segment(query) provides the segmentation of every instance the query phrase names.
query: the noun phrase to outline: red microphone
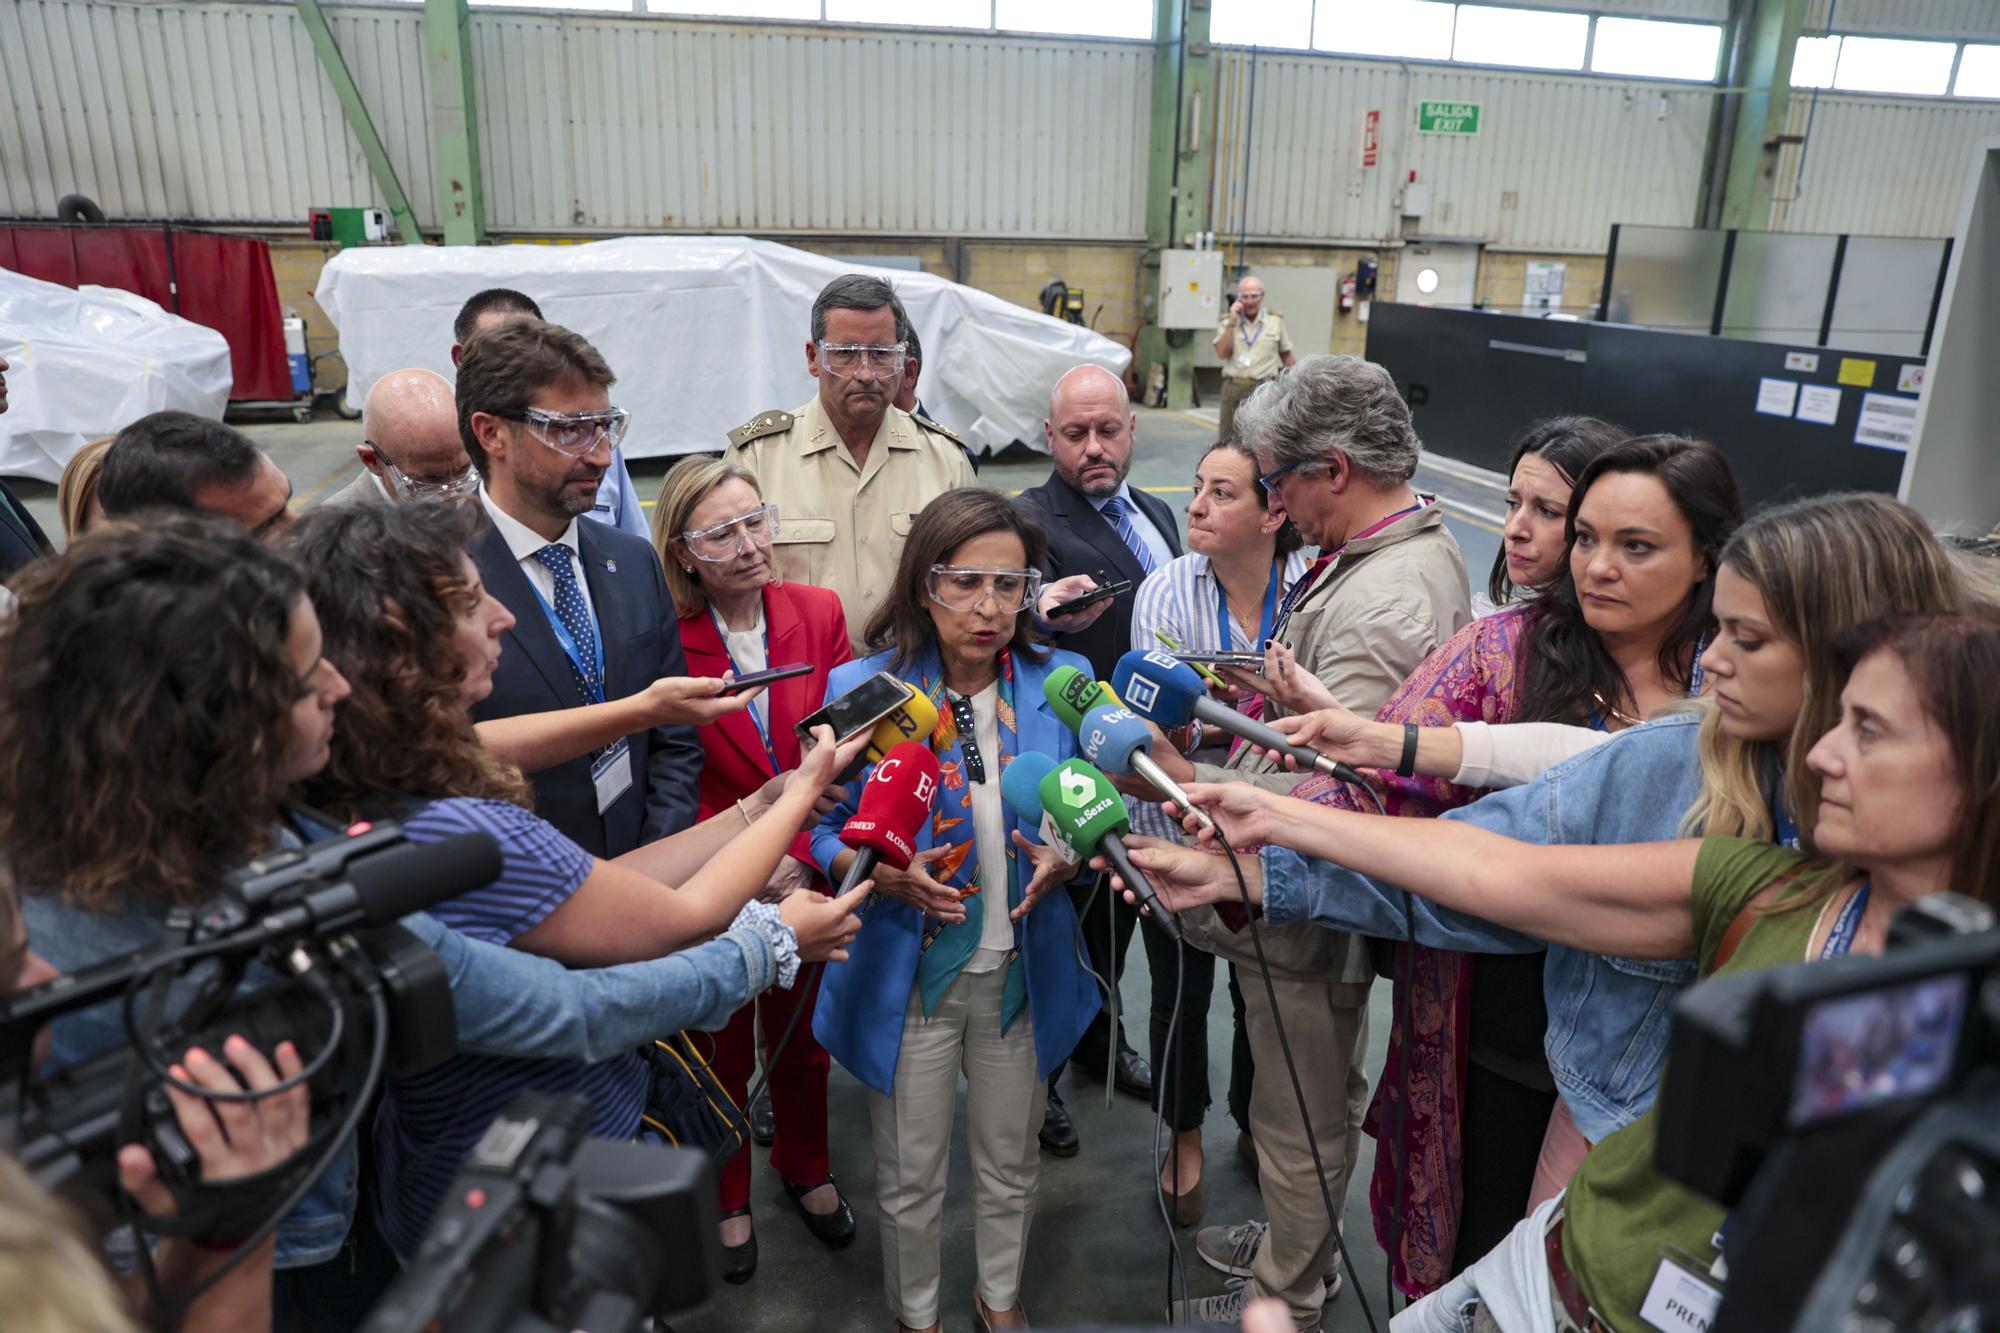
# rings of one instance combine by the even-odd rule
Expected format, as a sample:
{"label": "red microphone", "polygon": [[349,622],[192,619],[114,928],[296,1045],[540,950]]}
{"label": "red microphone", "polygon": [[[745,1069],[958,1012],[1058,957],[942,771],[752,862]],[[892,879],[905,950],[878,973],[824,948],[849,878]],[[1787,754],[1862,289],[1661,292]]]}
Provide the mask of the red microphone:
{"label": "red microphone", "polygon": [[922,742],[906,741],[894,746],[878,763],[861,791],[856,814],[845,823],[839,836],[842,843],[858,852],[835,895],[845,894],[870,875],[879,860],[906,870],[916,852],[916,840],[937,799],[940,768],[935,756]]}

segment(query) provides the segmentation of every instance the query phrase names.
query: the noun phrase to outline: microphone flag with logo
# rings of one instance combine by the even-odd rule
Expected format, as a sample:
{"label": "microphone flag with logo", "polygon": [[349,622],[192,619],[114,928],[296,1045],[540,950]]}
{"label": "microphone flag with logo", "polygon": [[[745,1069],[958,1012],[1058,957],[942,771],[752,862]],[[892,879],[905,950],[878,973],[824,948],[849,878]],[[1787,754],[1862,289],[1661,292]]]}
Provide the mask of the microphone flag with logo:
{"label": "microphone flag with logo", "polygon": [[897,744],[878,764],[863,787],[855,814],[842,827],[839,841],[859,852],[837,891],[844,894],[868,876],[880,860],[899,870],[907,869],[916,852],[916,841],[938,797],[939,762],[926,745],[913,740]]}
{"label": "microphone flag with logo", "polygon": [[1050,771],[1042,780],[1039,790],[1042,807],[1068,843],[1083,857],[1104,854],[1144,905],[1151,909],[1154,920],[1176,940],[1181,937],[1177,921],[1158,901],[1156,891],[1128,858],[1121,839],[1130,829],[1123,797],[1095,767],[1083,760],[1069,759]]}

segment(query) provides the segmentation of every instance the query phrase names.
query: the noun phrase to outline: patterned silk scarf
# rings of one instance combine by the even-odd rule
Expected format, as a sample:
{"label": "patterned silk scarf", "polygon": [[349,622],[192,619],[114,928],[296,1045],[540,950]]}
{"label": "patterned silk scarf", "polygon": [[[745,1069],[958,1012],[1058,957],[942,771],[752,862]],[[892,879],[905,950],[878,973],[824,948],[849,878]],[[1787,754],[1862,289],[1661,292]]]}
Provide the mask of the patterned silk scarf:
{"label": "patterned silk scarf", "polygon": [[[938,720],[929,741],[940,762],[939,794],[932,821],[933,846],[951,849],[929,866],[931,877],[959,891],[966,904],[966,920],[953,926],[926,920],[917,978],[922,1012],[928,1018],[953,981],[980,946],[984,911],[1010,911],[1022,898],[1018,853],[1009,838],[1006,849],[1008,879],[1002,902],[982,889],[972,807],[968,752],[976,752],[976,738],[961,734],[939,667],[934,661],[919,672],[918,685],[935,707]],[[1001,651],[997,709],[1000,755],[980,757],[986,781],[997,786],[1019,748],[1012,651]],[[1002,1013],[1002,1032],[1006,1031],[1025,1003],[1025,982],[1018,947],[1010,954]]]}

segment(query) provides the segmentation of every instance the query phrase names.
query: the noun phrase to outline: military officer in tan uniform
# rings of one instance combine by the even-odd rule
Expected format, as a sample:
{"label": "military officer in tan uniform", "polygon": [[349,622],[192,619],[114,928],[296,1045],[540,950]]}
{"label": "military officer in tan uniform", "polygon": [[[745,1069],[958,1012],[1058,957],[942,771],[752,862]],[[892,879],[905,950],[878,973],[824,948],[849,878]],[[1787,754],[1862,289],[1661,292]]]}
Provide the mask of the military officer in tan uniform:
{"label": "military officer in tan uniform", "polygon": [[1293,345],[1281,315],[1264,310],[1264,288],[1261,280],[1248,274],[1239,280],[1237,299],[1232,304],[1228,315],[1219,325],[1214,340],[1215,351],[1224,364],[1218,438],[1232,439],[1236,408],[1256,388],[1296,362]]}
{"label": "military officer in tan uniform", "polygon": [[754,472],[765,499],[779,507],[780,525],[773,547],[779,579],[830,588],[841,597],[854,652],[861,656],[867,621],[886,595],[914,517],[936,496],[954,488],[978,484],[966,454],[954,439],[926,428],[893,405],[903,370],[909,321],[889,284],[876,278],[850,273],[830,282],[814,302],[807,365],[818,382],[818,396],[793,412],[767,411],[731,432],[725,458]]}

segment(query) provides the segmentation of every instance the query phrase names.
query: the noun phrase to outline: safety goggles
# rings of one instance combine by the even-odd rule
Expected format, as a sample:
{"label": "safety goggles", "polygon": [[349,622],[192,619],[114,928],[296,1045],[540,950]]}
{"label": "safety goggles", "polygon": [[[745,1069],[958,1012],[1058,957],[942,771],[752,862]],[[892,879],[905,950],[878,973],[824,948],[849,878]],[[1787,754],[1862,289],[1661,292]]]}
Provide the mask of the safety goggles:
{"label": "safety goggles", "polygon": [[818,342],[820,364],[839,377],[850,378],[866,370],[879,377],[894,375],[903,371],[907,358],[907,345],[901,342],[889,345],[833,343],[822,340]]}
{"label": "safety goggles", "polygon": [[1003,614],[1015,614],[1034,603],[1042,584],[1042,575],[1038,570],[958,567],[939,564],[929,567],[926,592],[933,602],[955,612],[973,611],[990,595],[998,611]]}
{"label": "safety goggles", "polygon": [[629,422],[629,412],[615,407],[603,412],[564,414],[531,407],[506,418],[526,425],[530,434],[551,450],[569,457],[582,457],[592,452],[601,441],[615,449],[624,438]]}
{"label": "safety goggles", "polygon": [[440,482],[414,477],[404,472],[375,441],[364,440],[386,471],[390,489],[402,500],[416,500],[433,498],[456,500],[472,496],[479,487],[479,476],[475,467],[469,463],[461,473]]}
{"label": "safety goggles", "polygon": [[681,537],[689,552],[697,558],[709,562],[723,562],[749,550],[765,547],[779,535],[779,506],[766,503],[727,521],[700,530],[684,531]]}

